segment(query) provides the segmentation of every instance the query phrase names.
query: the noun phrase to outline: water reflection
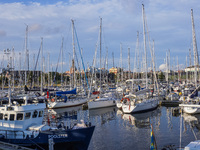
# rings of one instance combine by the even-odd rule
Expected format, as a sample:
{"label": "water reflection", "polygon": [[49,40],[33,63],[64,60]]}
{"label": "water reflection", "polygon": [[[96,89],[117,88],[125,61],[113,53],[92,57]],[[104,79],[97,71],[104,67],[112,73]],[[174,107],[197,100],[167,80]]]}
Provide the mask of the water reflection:
{"label": "water reflection", "polygon": [[[114,105],[113,107],[109,107],[96,109],[90,109],[89,112],[89,118],[91,119],[95,119],[96,121],[94,122],[104,124],[109,121],[112,120],[116,119],[116,111],[117,109]],[[100,121],[97,121],[98,120]]]}
{"label": "water reflection", "polygon": [[200,114],[191,115],[184,113],[183,113],[182,117],[183,115],[184,125],[184,132],[186,132],[188,128],[191,129],[198,129],[196,130],[200,131]]}
{"label": "water reflection", "polygon": [[132,114],[125,114],[120,110],[117,111],[117,115],[121,116],[121,118],[125,121],[127,121],[132,125],[138,128],[149,128],[151,123],[152,123],[151,121],[152,119],[157,117],[161,112],[160,109],[157,109],[155,110],[142,113]]}

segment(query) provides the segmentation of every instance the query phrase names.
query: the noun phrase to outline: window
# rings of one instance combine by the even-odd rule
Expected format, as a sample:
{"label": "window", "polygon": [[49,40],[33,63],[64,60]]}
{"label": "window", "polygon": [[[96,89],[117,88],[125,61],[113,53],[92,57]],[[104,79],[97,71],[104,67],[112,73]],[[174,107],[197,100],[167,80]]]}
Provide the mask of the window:
{"label": "window", "polygon": [[43,111],[39,111],[39,116],[37,117],[42,117],[43,115]]}
{"label": "window", "polygon": [[15,117],[15,114],[10,114],[10,119],[8,120],[13,121],[14,121]]}
{"label": "window", "polygon": [[17,116],[17,120],[23,120],[23,113],[18,113]]}
{"label": "window", "polygon": [[32,118],[36,118],[37,117],[38,111],[35,110],[33,113]]}
{"label": "window", "polygon": [[29,119],[31,116],[31,112],[29,112],[25,114],[25,119]]}
{"label": "window", "polygon": [[5,114],[4,116],[4,120],[6,120],[7,122],[8,118],[8,114]]}
{"label": "window", "polygon": [[3,113],[0,113],[0,120],[3,120]]}

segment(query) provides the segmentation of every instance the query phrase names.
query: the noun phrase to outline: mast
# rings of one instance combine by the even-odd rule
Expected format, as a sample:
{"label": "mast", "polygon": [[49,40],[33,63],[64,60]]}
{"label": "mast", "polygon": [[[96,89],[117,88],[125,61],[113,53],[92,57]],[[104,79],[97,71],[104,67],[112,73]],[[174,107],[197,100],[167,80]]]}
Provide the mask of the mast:
{"label": "mast", "polygon": [[35,63],[35,54],[33,54],[33,80],[32,78],[33,83],[33,87],[35,87],[35,71],[34,67]]}
{"label": "mast", "polygon": [[74,20],[70,20],[72,21],[72,40],[73,52],[72,65],[73,77],[72,75],[73,79],[73,88],[77,87],[76,86],[76,81],[75,68],[75,49],[74,36]]}
{"label": "mast", "polygon": [[101,71],[101,52],[102,48],[101,45],[102,47],[101,42],[102,38],[101,40],[102,36],[102,18],[100,18],[100,96],[101,94],[101,90],[102,86],[101,85],[101,79],[102,81],[101,76],[102,72]]}
{"label": "mast", "polygon": [[[2,91],[4,88],[3,75],[3,69],[2,72],[1,76],[2,80]],[[4,68],[4,55],[3,55],[2,68]]]}
{"label": "mast", "polygon": [[113,69],[114,67],[114,52],[112,52],[113,62]]}
{"label": "mast", "polygon": [[185,67],[187,71],[186,74],[186,82],[188,85],[188,76],[187,63],[187,55],[186,57],[186,67]]}
{"label": "mast", "polygon": [[120,43],[120,54],[121,68],[121,84],[123,81],[123,67],[122,54],[122,43]]}
{"label": "mast", "polygon": [[130,48],[128,48],[128,79],[130,79]]}
{"label": "mast", "polygon": [[143,35],[144,45],[145,59],[145,63],[144,61],[145,65],[145,72],[146,84],[146,88],[148,88],[147,72],[147,56],[146,43],[145,29],[145,15],[144,8],[144,4],[142,4],[142,9],[143,23]]}
{"label": "mast", "polygon": [[196,41],[195,28],[193,14],[193,9],[191,9],[191,14],[192,26],[192,30],[193,44],[194,59],[195,72],[194,76],[195,84],[196,89],[197,87],[197,66],[199,71],[199,63],[198,56],[197,45]]}
{"label": "mast", "polygon": [[61,86],[63,89],[63,42],[64,38],[62,38],[62,42],[61,51],[61,62],[62,60],[61,67]]}
{"label": "mast", "polygon": [[43,38],[41,38],[41,89],[40,90],[42,96],[43,90]]}
{"label": "mast", "polygon": [[25,85],[27,85],[27,71],[28,65],[27,58],[28,52],[27,48],[28,34],[28,25],[26,25],[26,29],[25,40]]}
{"label": "mast", "polygon": [[139,31],[137,31],[137,41],[136,45],[135,54],[134,67],[134,73],[133,78],[135,78],[135,76],[137,80],[137,77],[138,79],[137,74],[139,70]]}
{"label": "mast", "polygon": [[106,72],[107,76],[106,74],[107,85],[108,83],[108,47],[106,50]]}
{"label": "mast", "polygon": [[50,53],[48,53],[48,89],[49,91],[50,79]]}
{"label": "mast", "polygon": [[11,67],[13,71],[12,74],[13,78],[12,80],[13,84],[12,82],[13,86],[13,92],[14,90],[14,48],[13,46],[12,53],[12,66]]}

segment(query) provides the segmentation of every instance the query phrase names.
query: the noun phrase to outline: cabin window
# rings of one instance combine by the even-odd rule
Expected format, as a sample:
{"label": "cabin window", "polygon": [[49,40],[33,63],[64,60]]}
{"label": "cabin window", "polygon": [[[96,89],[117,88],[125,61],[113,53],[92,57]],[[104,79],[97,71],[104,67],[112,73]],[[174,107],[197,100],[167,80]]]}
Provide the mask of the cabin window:
{"label": "cabin window", "polygon": [[31,116],[31,112],[29,112],[25,114],[25,119],[29,119]]}
{"label": "cabin window", "polygon": [[36,118],[38,114],[38,111],[35,110],[33,113],[32,118]]}
{"label": "cabin window", "polygon": [[15,117],[15,114],[10,114],[10,119],[8,120],[13,121],[14,121]]}
{"label": "cabin window", "polygon": [[17,116],[17,120],[23,120],[23,113],[18,113]]}
{"label": "cabin window", "polygon": [[3,120],[3,113],[0,113],[0,120]]}
{"label": "cabin window", "polygon": [[43,115],[43,111],[39,111],[39,116],[37,117],[42,117]]}
{"label": "cabin window", "polygon": [[6,120],[7,122],[8,118],[8,114],[5,114],[4,116],[4,120]]}

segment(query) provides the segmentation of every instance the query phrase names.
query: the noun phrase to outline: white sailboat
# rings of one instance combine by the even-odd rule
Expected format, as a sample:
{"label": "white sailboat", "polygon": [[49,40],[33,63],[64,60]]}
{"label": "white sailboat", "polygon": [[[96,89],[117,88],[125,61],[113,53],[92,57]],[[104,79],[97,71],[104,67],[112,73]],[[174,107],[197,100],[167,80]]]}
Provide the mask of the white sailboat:
{"label": "white sailboat", "polygon": [[[73,72],[73,81],[74,89],[70,91],[62,91],[56,92],[56,97],[50,99],[48,106],[48,108],[56,108],[71,107],[81,105],[85,103],[87,103],[88,99],[85,95],[78,95],[76,92],[77,88],[76,86],[76,82],[75,65],[75,52],[74,35],[75,33],[74,20],[72,20],[72,36],[73,44],[72,42],[73,48],[73,58],[72,62]],[[69,96],[65,95],[67,94],[71,94]]]}
{"label": "white sailboat", "polygon": [[115,93],[116,94],[115,92],[111,91],[108,92],[104,94],[102,94],[102,88],[101,81],[102,83],[101,74],[101,36],[102,32],[101,34],[102,28],[102,18],[100,18],[100,94],[98,98],[88,101],[88,109],[92,109],[106,107],[115,106],[116,104],[116,100],[120,100],[116,97]]}
{"label": "white sailboat", "polygon": [[187,97],[187,101],[185,103],[178,105],[181,107],[182,107],[184,112],[190,114],[195,114],[200,113],[200,106],[199,97],[193,98],[191,98],[191,95],[195,92],[199,90],[200,86],[197,87],[197,71],[196,67],[199,66],[198,53],[197,49],[196,38],[194,24],[193,14],[193,10],[191,8],[191,14],[192,24],[193,44],[194,57],[195,73],[195,79],[194,77],[195,81],[195,85],[196,89]]}
{"label": "white sailboat", "polygon": [[[145,111],[152,110],[158,107],[158,103],[159,101],[158,96],[156,96],[154,97],[152,93],[149,93],[150,89],[148,89],[147,69],[147,55],[146,46],[145,25],[146,25],[144,9],[144,5],[142,5],[143,23],[143,30],[144,42],[145,60],[145,69],[146,85],[146,89],[139,91],[137,95],[137,92],[134,97],[132,96],[129,97],[129,101],[126,101],[128,102],[122,104],[122,111],[125,113],[134,113],[141,112]],[[153,56],[152,52],[151,50],[152,59],[154,63]],[[155,69],[155,65],[153,62],[154,69]],[[148,34],[148,31],[147,32]],[[156,76],[155,77],[156,79]],[[158,90],[158,87],[157,88]],[[142,93],[144,94],[141,94]]]}

